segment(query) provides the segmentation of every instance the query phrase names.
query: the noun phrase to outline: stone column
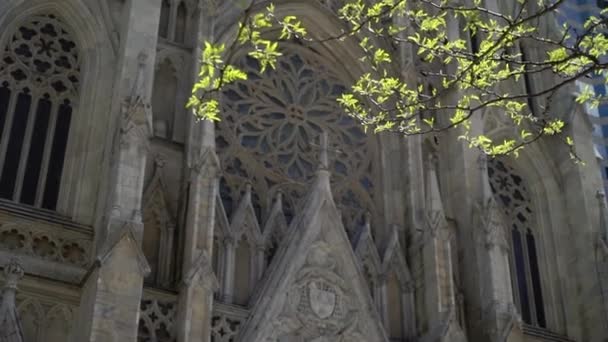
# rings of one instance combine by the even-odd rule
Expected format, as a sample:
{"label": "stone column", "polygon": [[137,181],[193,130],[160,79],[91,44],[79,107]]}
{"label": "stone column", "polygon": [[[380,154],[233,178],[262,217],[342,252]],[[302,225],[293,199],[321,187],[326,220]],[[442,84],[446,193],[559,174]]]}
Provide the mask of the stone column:
{"label": "stone column", "polygon": [[[219,166],[215,152],[214,139],[203,139],[201,154],[194,164],[190,174],[188,206],[185,231],[184,258],[183,262],[184,278],[180,288],[177,328],[178,341],[182,342],[191,341],[208,341],[210,334],[210,327],[213,296],[217,283],[212,267],[213,235],[215,220],[215,202],[218,195],[218,183],[217,174],[219,170]],[[204,122],[203,136],[214,136],[213,122]]]}
{"label": "stone column", "polygon": [[236,245],[236,241],[231,237],[226,237],[224,241],[225,247],[224,262],[224,266],[222,296],[223,301],[231,304],[233,300],[234,284],[235,260]]}
{"label": "stone column", "polygon": [[415,286],[412,281],[405,285],[405,290],[402,294],[402,301],[403,313],[405,317],[405,327],[406,337],[407,341],[413,341],[416,337],[416,333],[417,329],[416,324],[415,297]]}
{"label": "stone column", "polygon": [[[176,323],[177,336],[178,342],[205,342],[210,340],[213,298],[213,294],[217,287],[217,280],[213,272],[212,260],[215,219],[215,208],[219,184],[218,179],[219,163],[215,150],[215,133],[214,124],[208,120],[200,122],[191,120],[187,140],[187,166],[189,173],[187,215],[186,219],[183,258],[183,277],[179,290],[179,299]],[[197,34],[193,35],[196,40],[193,51],[193,60],[195,64],[193,68],[193,75],[198,75],[199,68],[198,64],[205,41],[213,40],[214,34],[214,21],[213,17],[217,6],[213,1],[205,0],[199,2],[197,21]]]}
{"label": "stone column", "polygon": [[266,246],[260,243],[256,245],[255,252],[255,279],[253,279],[252,286],[253,287],[262,279],[265,269],[266,264],[265,255]]}
{"label": "stone column", "polygon": [[124,6],[123,25],[121,29],[121,43],[115,77],[113,99],[111,110],[116,123],[114,127],[116,133],[112,149],[110,184],[114,185],[108,204],[106,219],[100,226],[96,239],[96,261],[84,283],[78,323],[73,338],[73,342],[94,341],[136,341],[143,279],[150,270],[140,246],[143,230],[141,218],[141,201],[149,136],[152,131],[152,116],[150,104],[161,0],[127,0]]}

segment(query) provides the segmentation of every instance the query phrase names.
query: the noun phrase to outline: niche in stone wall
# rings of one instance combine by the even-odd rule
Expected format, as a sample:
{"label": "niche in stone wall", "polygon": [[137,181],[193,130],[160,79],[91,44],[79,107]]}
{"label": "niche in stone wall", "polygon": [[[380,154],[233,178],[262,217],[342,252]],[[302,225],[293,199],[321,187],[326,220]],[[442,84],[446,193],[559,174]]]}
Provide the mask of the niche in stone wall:
{"label": "niche in stone wall", "polygon": [[172,139],[173,133],[173,126],[176,109],[176,100],[178,85],[178,80],[176,76],[176,71],[170,60],[164,60],[157,66],[155,74],[154,83],[152,104],[153,112],[153,120],[154,136],[166,139]]}
{"label": "niche in stone wall", "polygon": [[169,31],[170,17],[170,4],[169,0],[162,0],[160,17],[159,24],[159,36],[163,38],[168,38]]}
{"label": "niche in stone wall", "polygon": [[183,1],[178,6],[176,15],[175,36],[175,42],[184,44],[186,40],[186,34],[187,14],[187,10]]}
{"label": "niche in stone wall", "polygon": [[158,265],[161,234],[161,224],[157,214],[154,209],[145,208],[144,213],[144,218],[143,222],[144,226],[144,233],[142,243],[142,249],[150,267],[151,273],[145,278],[146,283],[154,283],[157,276]]}
{"label": "niche in stone wall", "polygon": [[173,277],[173,262],[175,227],[174,217],[167,204],[166,191],[166,187],[161,175],[163,166],[162,162],[157,161],[155,167],[154,176],[147,187],[143,197],[143,217],[144,231],[142,244],[142,248],[151,269],[151,273],[145,279],[146,284],[151,286],[165,288],[171,288]]}
{"label": "niche in stone wall", "polygon": [[398,279],[394,271],[388,274],[386,286],[387,298],[388,324],[389,339],[394,340],[401,340],[405,338],[404,324],[405,320],[402,302],[402,293]]}
{"label": "niche in stone wall", "polygon": [[188,7],[186,1],[174,0],[162,0],[159,22],[159,28],[158,33],[159,37],[169,42],[175,43],[178,45],[183,45],[188,43],[188,30],[189,24]]}
{"label": "niche in stone wall", "polygon": [[238,242],[235,253],[235,265],[234,269],[235,273],[234,278],[234,296],[233,300],[234,304],[243,305],[243,306],[247,305],[251,291],[251,260],[252,258],[251,247],[245,236]]}

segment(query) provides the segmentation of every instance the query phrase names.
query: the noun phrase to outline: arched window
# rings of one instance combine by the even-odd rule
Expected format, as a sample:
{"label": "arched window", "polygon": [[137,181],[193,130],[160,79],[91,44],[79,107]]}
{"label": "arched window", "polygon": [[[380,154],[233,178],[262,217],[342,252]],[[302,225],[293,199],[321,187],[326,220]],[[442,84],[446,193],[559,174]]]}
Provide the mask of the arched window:
{"label": "arched window", "polygon": [[0,56],[0,198],[6,199],[50,210],[56,210],[59,197],[63,168],[72,116],[78,101],[80,81],[80,65],[78,48],[62,22],[55,15],[33,16],[20,25],[11,34]]}
{"label": "arched window", "polygon": [[340,208],[345,226],[350,232],[363,223],[363,217],[366,211],[374,213],[374,199],[375,183],[372,169],[375,145],[373,137],[367,136],[359,125],[339,108],[335,98],[346,89],[334,71],[324,63],[324,59],[313,52],[295,45],[286,47],[276,69],[260,73],[256,61],[248,57],[241,59],[241,65],[249,74],[248,80],[231,85],[222,95],[223,119],[218,125],[217,147],[224,171],[221,187],[222,199],[226,208],[234,207],[233,199],[240,198],[240,190],[245,182],[251,182],[254,196],[253,205],[264,215],[268,215],[275,193],[283,192],[283,209],[289,221],[295,214],[299,201],[305,196],[318,164],[318,141],[322,131],[328,132],[332,153],[335,158],[331,158],[332,186],[335,201]]}
{"label": "arched window", "polygon": [[178,43],[185,43],[186,34],[187,16],[187,10],[185,5],[183,1],[179,4],[176,15],[175,34],[175,41]]}
{"label": "arched window", "polygon": [[502,161],[495,159],[488,161],[488,174],[492,190],[497,201],[503,205],[508,226],[511,232],[511,264],[514,299],[525,323],[546,328],[546,321],[538,252],[535,236],[535,223],[529,194],[522,177],[516,174],[515,170]]}
{"label": "arched window", "polygon": [[160,16],[159,25],[159,36],[167,39],[169,34],[169,30],[171,11],[171,6],[169,0],[162,0]]}

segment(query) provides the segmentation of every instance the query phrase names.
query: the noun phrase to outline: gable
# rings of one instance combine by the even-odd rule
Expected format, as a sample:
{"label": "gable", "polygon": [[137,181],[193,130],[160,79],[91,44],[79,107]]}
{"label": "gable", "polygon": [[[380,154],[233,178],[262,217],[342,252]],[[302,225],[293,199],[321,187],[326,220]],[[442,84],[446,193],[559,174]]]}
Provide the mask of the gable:
{"label": "gable", "polygon": [[313,191],[301,215],[294,220],[287,237],[270,267],[269,274],[254,302],[254,311],[240,334],[240,339],[253,342],[281,341],[313,341],[317,342],[332,341],[352,341],[371,342],[387,340],[380,318],[376,312],[365,280],[359,269],[355,255],[343,227],[328,187],[321,187],[321,191]]}

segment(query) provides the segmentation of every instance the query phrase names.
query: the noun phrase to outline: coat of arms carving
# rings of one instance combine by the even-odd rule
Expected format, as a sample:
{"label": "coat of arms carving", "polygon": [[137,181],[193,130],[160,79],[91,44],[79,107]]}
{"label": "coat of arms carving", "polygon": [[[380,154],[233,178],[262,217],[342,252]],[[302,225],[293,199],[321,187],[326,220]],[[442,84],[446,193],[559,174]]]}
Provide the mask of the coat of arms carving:
{"label": "coat of arms carving", "polygon": [[336,305],[336,295],[335,291],[331,287],[331,286],[323,282],[313,281],[308,284],[310,306],[313,312],[318,318],[322,319],[326,319],[332,316],[334,312]]}

